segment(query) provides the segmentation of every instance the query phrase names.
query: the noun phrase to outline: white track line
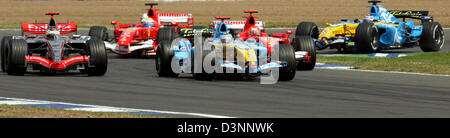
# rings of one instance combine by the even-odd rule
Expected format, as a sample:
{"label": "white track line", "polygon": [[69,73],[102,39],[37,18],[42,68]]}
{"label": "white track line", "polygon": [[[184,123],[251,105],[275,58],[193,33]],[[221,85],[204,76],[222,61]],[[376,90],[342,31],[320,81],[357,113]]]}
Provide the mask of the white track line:
{"label": "white track line", "polygon": [[112,112],[110,111],[119,112],[152,112],[164,114],[185,115],[196,116],[210,118],[236,118],[234,117],[227,116],[208,114],[200,113],[180,112],[171,111],[155,110],[139,109],[129,108],[125,108],[106,106],[91,105],[83,104],[78,104],[70,103],[58,102],[48,101],[34,100],[26,99],[14,98],[0,97],[0,98],[10,100],[15,100],[13,101],[0,101],[0,104],[16,105],[33,104],[59,104],[75,106],[85,106],[89,108],[80,108],[64,109],[67,110],[80,110],[85,111],[106,112]]}
{"label": "white track line", "polygon": [[327,69],[338,70],[353,71],[366,72],[383,73],[401,74],[415,75],[430,76],[449,77],[450,77],[450,75],[436,74],[420,73],[410,72],[406,72],[390,71],[386,71],[370,70],[353,69],[339,68],[334,68],[336,69],[328,68],[318,68],[321,69]]}

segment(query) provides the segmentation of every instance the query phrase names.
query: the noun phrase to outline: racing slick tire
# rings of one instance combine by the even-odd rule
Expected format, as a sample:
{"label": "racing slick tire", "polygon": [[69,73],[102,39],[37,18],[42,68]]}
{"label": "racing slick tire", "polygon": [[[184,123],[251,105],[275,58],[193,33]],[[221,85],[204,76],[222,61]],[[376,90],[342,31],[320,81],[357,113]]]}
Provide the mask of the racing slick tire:
{"label": "racing slick tire", "polygon": [[157,39],[159,42],[166,41],[172,42],[172,40],[174,40],[176,36],[175,28],[171,27],[167,27],[169,28],[160,28],[157,33]]}
{"label": "racing slick tire", "polygon": [[298,61],[297,65],[297,69],[300,70],[312,70],[315,68],[316,60],[316,52],[314,40],[309,36],[297,36],[295,39],[294,37],[293,46],[296,50],[297,51],[306,51],[308,52],[308,56],[310,56],[309,61]]}
{"label": "racing slick tire", "polygon": [[425,52],[430,52],[441,51],[439,50],[443,47],[445,39],[444,36],[444,32],[442,26],[437,22],[427,22],[423,23],[423,30],[420,41],[419,40],[420,48]]}
{"label": "racing slick tire", "polygon": [[10,42],[8,46],[9,47],[6,47],[7,50],[5,57],[7,57],[5,67],[6,71],[8,74],[9,75],[14,75],[23,76],[26,71],[26,57],[28,53],[28,45],[26,41],[21,39],[13,39],[8,42]]}
{"label": "racing slick tire", "polygon": [[158,46],[156,53],[156,57],[155,59],[156,69],[159,77],[176,77],[179,75],[173,71],[171,65],[172,59],[174,56],[174,52],[172,48],[171,47],[171,41],[161,41]]}
{"label": "racing slick tire", "polygon": [[315,23],[311,22],[302,22],[300,23],[299,23],[297,27],[295,32],[295,36],[310,36],[315,39],[317,39],[319,36],[319,29],[318,27]]}
{"label": "racing slick tire", "polygon": [[6,56],[6,51],[9,44],[9,42],[12,38],[12,36],[6,36],[2,38],[1,47],[1,68],[2,72],[6,72],[5,65],[7,57]]}
{"label": "racing slick tire", "polygon": [[[197,50],[201,50],[202,62],[201,64],[196,64],[195,61],[195,55],[192,57],[194,57],[191,63],[193,68],[192,70],[194,79],[197,80],[212,80],[214,76],[214,73],[207,73],[203,65],[204,61],[208,55],[209,54],[214,51],[212,50],[214,49],[207,49],[204,43],[205,43],[206,39],[204,38],[201,40],[203,41],[202,43],[203,45],[201,49],[196,47],[194,53],[198,53],[201,52]],[[201,73],[196,73],[194,69],[195,67],[200,68],[201,68]],[[215,59],[213,58],[211,62],[212,65],[215,65]]]}
{"label": "racing slick tire", "polygon": [[278,80],[281,81],[288,81],[292,80],[295,76],[296,72],[296,68],[297,64],[295,58],[294,48],[290,45],[286,44],[280,44],[279,47],[279,61],[283,61],[287,62],[287,66],[279,69],[279,76]]}
{"label": "racing slick tire", "polygon": [[358,51],[365,53],[371,53],[377,51],[378,47],[380,43],[379,41],[380,37],[379,32],[375,25],[372,23],[368,22],[364,22],[360,24],[359,24],[356,30],[355,37],[355,42],[358,47]]}
{"label": "racing slick tire", "polygon": [[89,36],[94,37],[101,40],[106,41],[108,40],[108,35],[107,28],[103,26],[92,26],[89,30]]}
{"label": "racing slick tire", "polygon": [[108,59],[105,47],[103,41],[98,39],[92,39],[87,41],[87,52],[90,58],[89,59],[89,67],[87,68],[87,72],[89,76],[102,76],[107,72],[108,60]]}

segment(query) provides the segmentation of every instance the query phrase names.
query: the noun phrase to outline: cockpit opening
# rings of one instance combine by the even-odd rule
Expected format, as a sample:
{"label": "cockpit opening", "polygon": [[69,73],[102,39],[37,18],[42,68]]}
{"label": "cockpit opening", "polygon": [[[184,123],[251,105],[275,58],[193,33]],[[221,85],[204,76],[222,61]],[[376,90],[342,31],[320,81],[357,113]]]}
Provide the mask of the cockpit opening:
{"label": "cockpit opening", "polygon": [[371,7],[370,13],[372,14],[376,14],[377,13],[377,9],[375,7]]}
{"label": "cockpit opening", "polygon": [[248,23],[252,25],[255,24],[255,20],[254,17],[252,17],[250,18]]}

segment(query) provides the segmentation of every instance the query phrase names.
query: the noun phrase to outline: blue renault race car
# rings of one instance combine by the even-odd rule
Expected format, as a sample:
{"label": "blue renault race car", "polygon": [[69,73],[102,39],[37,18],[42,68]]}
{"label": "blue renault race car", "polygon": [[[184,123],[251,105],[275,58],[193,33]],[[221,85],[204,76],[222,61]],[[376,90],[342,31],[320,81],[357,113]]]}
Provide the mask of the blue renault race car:
{"label": "blue renault race car", "polygon": [[[216,76],[225,75],[230,75],[239,77],[248,78],[264,75],[275,75],[274,80],[286,81],[291,80],[295,77],[296,69],[296,63],[293,46],[281,44],[274,38],[257,38],[260,39],[274,39],[272,40],[257,41],[254,39],[248,39],[244,41],[240,39],[234,39],[227,26],[224,20],[231,17],[215,17],[223,21],[215,28],[195,28],[180,30],[179,37],[172,41],[166,41],[160,42],[156,53],[156,68],[159,76],[166,77],[176,77],[181,73],[186,73],[193,74],[194,79],[203,80],[210,80]],[[277,70],[276,73],[272,70]]]}
{"label": "blue renault race car", "polygon": [[[438,22],[434,22],[433,17],[428,15],[429,11],[408,11],[394,10],[388,11],[382,6],[376,4],[382,1],[368,1],[373,4],[370,7],[370,14],[361,20],[357,19],[353,21],[349,21],[346,19],[342,19],[340,23],[331,25],[323,29],[321,33],[319,33],[319,29],[315,23],[309,22],[303,22],[298,25],[295,34],[297,36],[304,36],[302,35],[312,36],[315,40],[316,47],[320,50],[325,48],[336,49],[341,53],[342,50],[352,52],[356,51],[361,52],[375,52],[381,50],[407,48],[418,46],[425,52],[439,51],[443,47],[445,38],[443,29]],[[422,22],[410,21],[406,21],[405,18],[420,20]]]}

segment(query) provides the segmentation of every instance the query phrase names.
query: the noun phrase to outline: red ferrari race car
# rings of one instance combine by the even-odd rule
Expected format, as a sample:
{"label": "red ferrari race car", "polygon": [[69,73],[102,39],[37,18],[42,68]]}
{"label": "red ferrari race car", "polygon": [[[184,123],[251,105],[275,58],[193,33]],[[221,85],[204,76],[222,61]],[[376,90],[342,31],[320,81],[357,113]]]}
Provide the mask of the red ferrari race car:
{"label": "red ferrari race car", "polygon": [[107,70],[107,57],[104,42],[98,39],[93,39],[89,36],[83,36],[77,35],[77,23],[56,23],[54,19],[54,15],[59,15],[59,12],[48,12],[45,14],[51,16],[49,23],[22,23],[22,36],[6,36],[2,38],[1,47],[1,59],[2,71],[6,72],[10,75],[23,75],[26,73],[27,69],[38,70],[42,72],[53,74],[59,72],[67,72],[71,70],[77,70],[92,76],[100,76],[105,74]]}
{"label": "red ferrari race car", "polygon": [[[114,39],[110,41],[105,41],[106,50],[107,49],[119,55],[128,56],[147,56],[156,55],[157,42],[165,40],[172,40],[180,28],[188,28],[193,26],[193,19],[191,14],[163,13],[156,13],[157,10],[152,7],[159,4],[155,3],[146,3],[145,5],[150,7],[147,12],[142,15],[141,19],[141,23],[133,24],[123,24],[116,26],[117,22],[112,20],[111,24],[115,25],[114,34]],[[104,40],[108,40],[107,28],[103,27],[94,26],[89,33],[89,35],[98,37]],[[185,24],[178,24],[180,23],[187,23]]]}
{"label": "red ferrari race car", "polygon": [[[293,32],[292,30],[288,30],[284,33],[274,33],[270,35],[265,31],[264,26],[264,22],[260,21],[256,21],[256,16],[252,13],[258,13],[258,10],[245,10],[244,13],[249,13],[249,16],[243,16],[243,18],[246,18],[246,21],[225,21],[229,29],[231,34],[236,38],[240,38],[244,40],[251,38],[263,43],[268,47],[272,47],[272,44],[276,43],[281,44],[288,44],[293,46],[295,50],[295,56],[297,63],[297,70],[313,70],[315,66],[316,60],[316,54],[314,42],[313,38],[305,36],[300,36],[296,37],[291,41],[289,37]],[[210,27],[215,27],[222,21],[213,21]]]}

